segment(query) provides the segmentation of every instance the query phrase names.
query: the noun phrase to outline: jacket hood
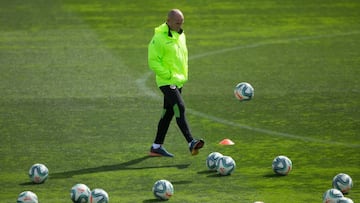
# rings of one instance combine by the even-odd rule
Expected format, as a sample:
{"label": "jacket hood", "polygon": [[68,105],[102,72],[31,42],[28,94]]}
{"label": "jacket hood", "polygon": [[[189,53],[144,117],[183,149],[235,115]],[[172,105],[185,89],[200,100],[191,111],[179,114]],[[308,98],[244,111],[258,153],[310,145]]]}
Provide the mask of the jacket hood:
{"label": "jacket hood", "polygon": [[165,23],[164,23],[159,26],[155,28],[155,33],[165,33],[169,32],[169,28],[167,24]]}

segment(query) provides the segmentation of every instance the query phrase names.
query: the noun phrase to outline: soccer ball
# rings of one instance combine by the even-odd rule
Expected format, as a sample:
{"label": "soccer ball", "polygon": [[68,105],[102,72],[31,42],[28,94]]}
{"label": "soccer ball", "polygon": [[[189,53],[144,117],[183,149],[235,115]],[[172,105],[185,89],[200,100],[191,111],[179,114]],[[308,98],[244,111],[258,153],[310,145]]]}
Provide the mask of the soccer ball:
{"label": "soccer ball", "polygon": [[235,96],[238,100],[243,101],[251,100],[254,95],[254,89],[249,83],[245,82],[240,82],[242,83],[239,83],[235,86],[234,93]]}
{"label": "soccer ball", "polygon": [[109,201],[109,197],[106,191],[102,189],[96,188],[91,191],[90,202],[91,203],[108,203]]}
{"label": "soccer ball", "polygon": [[159,180],[154,183],[152,190],[153,193],[156,198],[162,200],[167,200],[171,198],[171,197],[174,193],[174,189],[172,183],[168,181],[163,179],[164,180]]}
{"label": "soccer ball", "polygon": [[236,163],[235,162],[232,158],[233,157],[227,156],[221,156],[217,161],[217,165],[216,169],[219,174],[222,175],[229,175],[233,173],[236,167]]}
{"label": "soccer ball", "polygon": [[37,164],[32,165],[29,170],[29,175],[30,179],[33,183],[37,183],[37,184],[45,182],[45,181],[48,177],[49,173],[48,168],[43,164],[41,164],[37,163]]}
{"label": "soccer ball", "polygon": [[338,203],[354,203],[352,199],[345,197],[339,199],[335,202]]}
{"label": "soccer ball", "polygon": [[74,203],[87,203],[89,201],[91,193],[90,189],[84,184],[75,184],[71,189],[70,197],[73,202]]}
{"label": "soccer ball", "polygon": [[212,171],[216,171],[217,161],[219,158],[223,156],[221,153],[217,152],[213,152],[209,154],[206,160],[206,165],[208,169]]}
{"label": "soccer ball", "polygon": [[282,156],[278,156],[275,158],[274,159],[272,163],[272,168],[275,173],[281,175],[287,175],[292,169],[292,162],[288,157],[284,156],[280,155]]}
{"label": "soccer ball", "polygon": [[340,191],[336,189],[328,189],[323,195],[323,203],[337,203],[338,200],[344,197],[341,191]]}
{"label": "soccer ball", "polygon": [[30,191],[23,191],[25,192],[21,192],[18,197],[17,202],[18,203],[38,203],[38,198],[36,194]]}
{"label": "soccer ball", "polygon": [[342,173],[340,173],[335,176],[334,177],[332,183],[333,188],[340,190],[343,194],[347,194],[351,189],[353,185],[352,179],[349,175]]}

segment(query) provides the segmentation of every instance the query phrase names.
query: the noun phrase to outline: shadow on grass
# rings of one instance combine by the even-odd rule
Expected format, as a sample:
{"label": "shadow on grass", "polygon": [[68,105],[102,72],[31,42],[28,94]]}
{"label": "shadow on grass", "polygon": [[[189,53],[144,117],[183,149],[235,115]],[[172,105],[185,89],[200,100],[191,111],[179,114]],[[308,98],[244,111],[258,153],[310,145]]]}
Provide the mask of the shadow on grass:
{"label": "shadow on grass", "polygon": [[34,183],[30,181],[28,182],[18,184],[23,186],[34,185],[40,185],[44,183],[37,184],[39,183]]}
{"label": "shadow on grass", "polygon": [[217,172],[215,171],[208,170],[205,170],[197,172],[199,174],[212,174]]}
{"label": "shadow on grass", "polygon": [[220,174],[216,171],[207,170],[203,170],[203,171],[196,172],[199,174],[204,174],[207,176],[205,177],[212,178],[227,177],[231,177],[231,173],[230,175],[222,175]]}
{"label": "shadow on grass", "polygon": [[163,202],[168,200],[164,200],[152,199],[147,199],[149,200],[144,200],[143,203],[148,203],[159,202]]}
{"label": "shadow on grass", "polygon": [[275,174],[276,173],[272,173],[270,174],[266,174],[262,177],[267,178],[276,178],[287,177],[285,175]]}
{"label": "shadow on grass", "polygon": [[212,178],[225,177],[232,176],[230,175],[222,175],[217,172],[218,171],[205,170],[203,171],[199,171],[198,174],[204,174],[208,175],[206,177]]}
{"label": "shadow on grass", "polygon": [[215,174],[211,174],[206,177],[213,178],[225,178],[233,176],[231,174],[229,175],[222,175],[218,173],[213,173]]}
{"label": "shadow on grass", "polygon": [[58,173],[54,173],[50,175],[50,179],[70,178],[76,175],[88,174],[93,173],[110,171],[123,170],[140,170],[144,169],[163,168],[169,168],[174,167],[179,169],[183,169],[188,168],[190,164],[184,164],[164,165],[149,166],[135,167],[130,167],[143,161],[152,158],[156,158],[154,157],[146,156],[135,159],[126,162],[113,165],[106,165],[97,167],[80,169],[78,170],[67,171]]}

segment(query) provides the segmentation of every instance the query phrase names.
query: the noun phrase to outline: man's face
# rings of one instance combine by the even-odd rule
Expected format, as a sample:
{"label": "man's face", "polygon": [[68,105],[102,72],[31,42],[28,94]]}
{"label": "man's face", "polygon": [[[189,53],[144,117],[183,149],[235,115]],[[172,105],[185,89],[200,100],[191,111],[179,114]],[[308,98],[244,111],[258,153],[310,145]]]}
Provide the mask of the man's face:
{"label": "man's face", "polygon": [[184,22],[184,20],[183,16],[180,15],[176,15],[171,18],[168,18],[167,23],[169,25],[170,29],[175,31],[178,32],[180,31]]}

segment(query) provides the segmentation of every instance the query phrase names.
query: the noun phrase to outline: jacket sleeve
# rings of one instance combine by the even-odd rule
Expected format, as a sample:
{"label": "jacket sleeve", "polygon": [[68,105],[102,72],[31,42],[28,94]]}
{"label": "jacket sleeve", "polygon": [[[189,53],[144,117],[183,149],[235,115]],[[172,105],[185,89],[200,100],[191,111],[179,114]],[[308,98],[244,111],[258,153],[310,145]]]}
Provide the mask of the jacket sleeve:
{"label": "jacket sleeve", "polygon": [[171,78],[171,74],[169,69],[165,67],[164,66],[163,60],[164,52],[161,42],[161,41],[154,36],[150,43],[148,47],[148,62],[150,69],[154,71],[156,75],[157,76],[164,79],[169,79]]}

